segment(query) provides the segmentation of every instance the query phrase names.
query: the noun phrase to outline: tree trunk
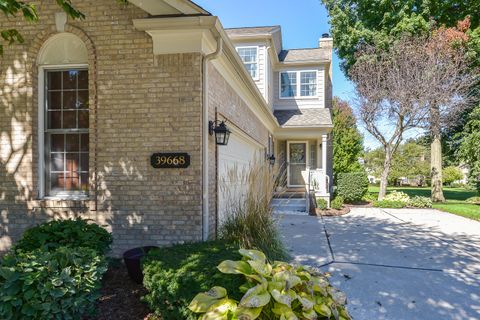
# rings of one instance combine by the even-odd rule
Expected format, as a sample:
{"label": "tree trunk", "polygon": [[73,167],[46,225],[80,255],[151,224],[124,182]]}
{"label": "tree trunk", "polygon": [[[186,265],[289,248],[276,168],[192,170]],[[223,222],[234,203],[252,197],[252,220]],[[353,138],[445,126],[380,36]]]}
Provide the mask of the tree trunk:
{"label": "tree trunk", "polygon": [[391,152],[388,147],[385,150],[385,155],[384,166],[380,181],[380,189],[378,197],[378,200],[381,201],[386,196],[388,183],[388,176],[390,171],[392,160],[392,156]]}
{"label": "tree trunk", "polygon": [[440,112],[438,107],[434,105],[430,110],[431,122],[431,136],[432,140],[431,145],[431,193],[433,202],[444,202],[445,200],[443,193],[442,168],[442,156],[441,135],[440,126],[441,128]]}
{"label": "tree trunk", "polygon": [[442,162],[442,152],[441,139],[440,135],[436,134],[432,136],[431,149],[431,193],[433,202],[444,202],[445,200],[443,193],[443,189]]}

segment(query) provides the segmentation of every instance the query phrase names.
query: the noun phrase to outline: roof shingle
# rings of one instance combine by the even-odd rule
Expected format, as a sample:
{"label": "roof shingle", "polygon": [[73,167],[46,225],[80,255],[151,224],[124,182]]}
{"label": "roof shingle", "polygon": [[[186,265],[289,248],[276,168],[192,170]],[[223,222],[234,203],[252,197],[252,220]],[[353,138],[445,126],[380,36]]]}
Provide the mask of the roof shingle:
{"label": "roof shingle", "polygon": [[313,109],[281,110],[277,110],[273,112],[281,127],[314,127],[331,126],[333,125],[331,116],[330,109],[324,108],[311,108]]}
{"label": "roof shingle", "polygon": [[261,35],[272,34],[276,32],[276,31],[280,31],[281,27],[277,25],[277,26],[252,27],[232,28],[225,29],[226,33],[231,37],[240,36],[248,36]]}
{"label": "roof shingle", "polygon": [[308,62],[310,61],[315,62],[330,61],[329,51],[323,48],[312,48],[310,49],[300,49],[282,50],[279,55],[279,60],[284,63],[295,62]]}

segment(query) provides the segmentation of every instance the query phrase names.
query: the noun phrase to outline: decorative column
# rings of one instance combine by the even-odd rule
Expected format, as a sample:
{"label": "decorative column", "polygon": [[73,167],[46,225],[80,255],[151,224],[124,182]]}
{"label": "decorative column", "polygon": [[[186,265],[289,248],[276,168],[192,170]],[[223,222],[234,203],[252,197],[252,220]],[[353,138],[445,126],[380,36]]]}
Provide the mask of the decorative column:
{"label": "decorative column", "polygon": [[325,176],[327,173],[327,161],[328,139],[328,135],[324,134],[323,136],[322,134],[322,169],[324,170]]}

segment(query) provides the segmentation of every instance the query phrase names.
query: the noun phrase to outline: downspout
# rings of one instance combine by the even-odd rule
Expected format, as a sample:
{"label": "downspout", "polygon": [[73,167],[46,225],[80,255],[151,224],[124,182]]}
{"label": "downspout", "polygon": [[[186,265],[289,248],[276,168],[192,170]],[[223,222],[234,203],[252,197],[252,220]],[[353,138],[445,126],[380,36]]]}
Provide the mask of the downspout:
{"label": "downspout", "polygon": [[209,103],[208,94],[208,62],[218,58],[223,50],[223,40],[220,36],[217,40],[217,47],[216,51],[208,55],[203,58],[203,79],[202,83],[203,85],[202,92],[203,96],[202,115],[202,237],[203,241],[207,241],[209,237],[209,159],[209,130],[208,101]]}

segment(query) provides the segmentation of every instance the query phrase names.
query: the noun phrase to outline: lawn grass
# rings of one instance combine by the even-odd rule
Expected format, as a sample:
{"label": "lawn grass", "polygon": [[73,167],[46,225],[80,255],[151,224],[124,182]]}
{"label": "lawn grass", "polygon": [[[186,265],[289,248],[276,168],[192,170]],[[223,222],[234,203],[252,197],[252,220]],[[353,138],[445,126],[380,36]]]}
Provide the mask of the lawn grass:
{"label": "lawn grass", "polygon": [[[476,191],[462,188],[452,188],[444,187],[444,195],[446,199],[446,203],[434,203],[433,207],[436,209],[455,214],[475,220],[480,221],[480,206],[478,205],[465,203],[465,200],[469,198],[477,195]],[[407,194],[411,197],[418,196],[431,197],[431,189],[428,187],[389,187],[387,191],[392,191],[394,190],[401,191]],[[369,192],[378,194],[379,190],[379,186],[369,186]]]}

